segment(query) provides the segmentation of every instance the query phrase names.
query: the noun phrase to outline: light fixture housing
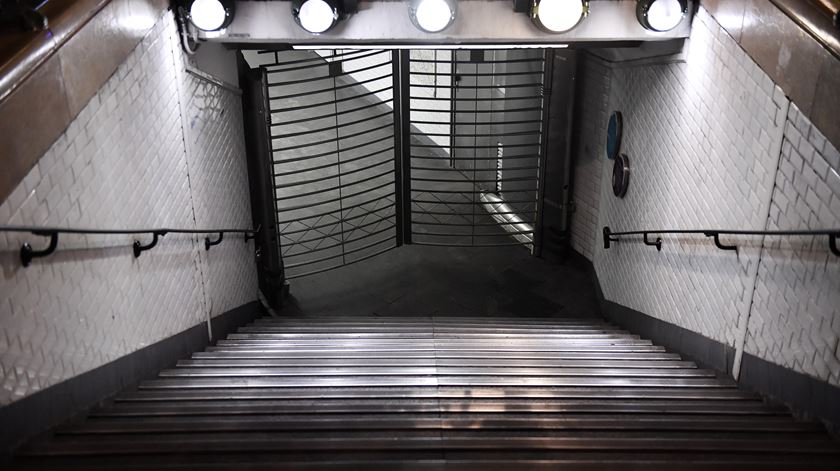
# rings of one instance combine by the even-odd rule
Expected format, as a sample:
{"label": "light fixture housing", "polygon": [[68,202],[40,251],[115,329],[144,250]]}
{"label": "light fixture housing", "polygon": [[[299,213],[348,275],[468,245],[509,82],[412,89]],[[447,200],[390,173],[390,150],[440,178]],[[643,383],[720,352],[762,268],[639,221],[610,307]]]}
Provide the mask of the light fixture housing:
{"label": "light fixture housing", "polygon": [[441,32],[450,26],[455,20],[457,13],[457,0],[410,0],[408,13],[411,21],[415,27],[424,32],[429,33],[437,33]]}
{"label": "light fixture housing", "polygon": [[589,0],[532,0],[529,14],[533,23],[542,30],[551,33],[565,33],[576,27],[582,21],[589,15]]}
{"label": "light fixture housing", "polygon": [[229,26],[233,20],[235,15],[235,0],[192,0],[187,2],[187,15],[191,24],[200,30],[208,32],[223,30]]}
{"label": "light fixture housing", "polygon": [[688,4],[687,0],[637,0],[636,14],[639,22],[644,28],[654,32],[666,32],[675,29],[683,20],[687,13],[688,8]]}
{"label": "light fixture housing", "polygon": [[292,2],[292,14],[295,21],[302,29],[312,34],[322,34],[327,32],[337,25],[344,16],[341,3],[335,0],[296,0]]}

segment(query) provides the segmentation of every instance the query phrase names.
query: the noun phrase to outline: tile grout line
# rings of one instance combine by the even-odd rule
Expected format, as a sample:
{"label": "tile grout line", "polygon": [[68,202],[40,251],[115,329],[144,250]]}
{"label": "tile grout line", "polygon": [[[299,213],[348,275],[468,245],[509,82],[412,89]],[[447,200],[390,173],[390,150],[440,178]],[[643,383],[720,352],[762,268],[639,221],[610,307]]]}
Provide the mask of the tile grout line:
{"label": "tile grout line", "polygon": [[[188,134],[188,130],[186,125],[188,120],[187,113],[186,93],[184,89],[184,79],[188,76],[184,68],[184,58],[177,47],[180,43],[179,38],[173,38],[170,30],[170,49],[173,66],[176,72],[176,81],[177,97],[182,131],[181,136],[184,146],[184,155],[188,189],[193,227],[198,228],[195,199],[190,169],[190,159],[193,149]],[[196,236],[194,240],[196,252],[196,267],[201,283],[202,299],[205,313],[208,339],[212,340],[212,299],[208,302],[207,282],[203,267],[203,263],[200,247],[200,237]]]}
{"label": "tile grout line", "polygon": [[[737,381],[739,378],[746,339],[749,333],[749,321],[753,308],[759,269],[766,247],[765,242],[767,236],[761,236],[760,248],[756,261],[749,274],[750,285],[748,289],[750,293],[749,300],[742,308],[737,326],[738,328],[735,347],[735,353],[731,370],[733,378]],[[777,114],[782,122],[779,128],[780,130],[774,141],[773,153],[777,155],[775,169],[773,173],[773,184],[770,188],[763,204],[761,214],[766,214],[764,230],[767,230],[771,216],[770,211],[776,187],[776,178],[780,171],[783,149],[783,144],[785,140],[785,130],[787,125],[791,101],[785,96],[785,101]]]}

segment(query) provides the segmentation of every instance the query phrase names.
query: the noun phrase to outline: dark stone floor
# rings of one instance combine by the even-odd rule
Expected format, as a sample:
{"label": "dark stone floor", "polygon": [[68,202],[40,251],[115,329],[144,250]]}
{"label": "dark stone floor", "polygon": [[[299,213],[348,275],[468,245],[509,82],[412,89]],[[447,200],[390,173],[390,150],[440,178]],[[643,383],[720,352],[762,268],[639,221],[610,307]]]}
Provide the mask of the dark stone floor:
{"label": "dark stone floor", "polygon": [[403,246],[374,258],[327,272],[291,280],[290,298],[282,313],[300,315],[362,315],[385,316],[412,315],[564,317],[588,317],[599,315],[595,287],[586,261],[574,258],[564,264],[556,264],[531,256],[524,247],[460,248],[418,246]]}

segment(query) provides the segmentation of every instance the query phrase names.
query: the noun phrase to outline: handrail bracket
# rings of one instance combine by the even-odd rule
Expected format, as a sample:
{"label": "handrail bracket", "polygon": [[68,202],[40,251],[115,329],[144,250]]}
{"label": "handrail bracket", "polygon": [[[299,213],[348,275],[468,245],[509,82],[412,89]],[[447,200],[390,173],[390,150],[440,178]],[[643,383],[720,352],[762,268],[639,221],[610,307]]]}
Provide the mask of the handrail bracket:
{"label": "handrail bracket", "polygon": [[220,244],[223,240],[224,232],[219,232],[218,235],[218,239],[214,241],[211,241],[209,237],[205,237],[205,250],[208,251],[210,250],[210,247]]}
{"label": "handrail bracket", "polygon": [[610,227],[607,226],[603,227],[603,242],[605,250],[610,248],[610,243],[613,242],[620,240],[617,238],[612,238],[611,236],[611,232]]}
{"label": "handrail bracket", "polygon": [[133,252],[136,259],[145,251],[150,250],[155,247],[158,242],[159,236],[165,236],[167,232],[161,231],[156,231],[152,233],[153,237],[152,241],[146,245],[142,245],[141,241],[135,240],[133,247]]}
{"label": "handrail bracket", "polygon": [[28,267],[33,259],[49,256],[56,250],[58,242],[58,232],[52,231],[32,231],[31,234],[40,236],[51,237],[47,248],[42,250],[34,250],[29,243],[24,243],[20,250],[20,256],[21,262],[24,267]]}
{"label": "handrail bracket", "polygon": [[661,237],[657,237],[655,241],[650,241],[648,238],[649,233],[643,233],[643,238],[645,245],[651,246],[655,246],[660,253],[662,249],[662,241]]}
{"label": "handrail bracket", "polygon": [[726,245],[721,242],[720,237],[720,233],[716,232],[707,232],[704,234],[708,237],[713,237],[715,245],[720,249],[723,250],[733,251],[737,251],[737,246],[733,245]]}

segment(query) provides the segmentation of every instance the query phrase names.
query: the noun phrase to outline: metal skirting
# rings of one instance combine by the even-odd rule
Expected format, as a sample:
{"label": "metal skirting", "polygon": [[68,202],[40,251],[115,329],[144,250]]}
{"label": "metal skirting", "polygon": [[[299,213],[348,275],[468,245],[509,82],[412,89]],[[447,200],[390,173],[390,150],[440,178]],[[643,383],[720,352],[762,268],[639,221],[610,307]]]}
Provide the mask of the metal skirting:
{"label": "metal skirting", "polygon": [[759,396],[737,389],[736,384],[599,319],[423,318],[260,318],[229,337],[91,412],[87,418],[61,427],[51,436],[21,449],[14,464],[23,469],[77,468],[164,469],[559,469],[838,469],[840,449],[819,424],[792,419],[785,408],[764,402]]}
{"label": "metal skirting", "polygon": [[331,51],[266,52],[275,60],[263,66],[267,72],[274,187],[281,250],[288,279],[328,270],[371,257],[396,246],[394,129],[392,51]]}
{"label": "metal skirting", "polygon": [[411,237],[412,243],[427,245],[475,246],[524,245],[533,250],[544,148],[544,108],[545,50],[462,50],[424,51],[410,51],[408,62],[410,79],[409,88]]}

